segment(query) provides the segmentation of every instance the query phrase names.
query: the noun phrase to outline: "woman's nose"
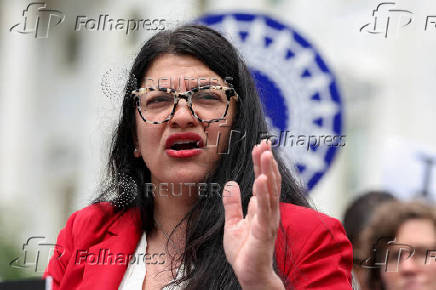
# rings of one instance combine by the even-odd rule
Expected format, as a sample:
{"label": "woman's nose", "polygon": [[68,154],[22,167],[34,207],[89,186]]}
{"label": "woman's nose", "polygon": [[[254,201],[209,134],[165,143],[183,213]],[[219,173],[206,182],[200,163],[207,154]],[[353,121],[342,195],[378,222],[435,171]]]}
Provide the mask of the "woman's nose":
{"label": "woman's nose", "polygon": [[180,99],[175,109],[174,115],[173,116],[169,121],[170,128],[171,127],[178,127],[182,128],[189,127],[194,127],[197,121],[195,117],[192,114],[190,108],[189,108],[186,100],[184,99]]}
{"label": "woman's nose", "polygon": [[417,265],[417,263],[416,258],[415,260],[413,256],[411,257],[405,258],[404,260],[400,262],[399,268],[401,272],[405,275],[410,275],[415,274],[419,267],[419,265]]}

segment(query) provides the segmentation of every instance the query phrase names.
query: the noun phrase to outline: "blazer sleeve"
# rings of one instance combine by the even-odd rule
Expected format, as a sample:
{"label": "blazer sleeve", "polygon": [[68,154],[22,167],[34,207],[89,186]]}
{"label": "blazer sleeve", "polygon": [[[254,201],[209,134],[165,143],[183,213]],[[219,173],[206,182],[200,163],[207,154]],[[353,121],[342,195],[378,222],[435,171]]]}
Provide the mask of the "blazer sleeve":
{"label": "blazer sleeve", "polygon": [[67,222],[65,226],[60,232],[58,236],[53,255],[50,260],[48,265],[43,275],[43,278],[46,278],[47,276],[51,276],[53,280],[53,284],[52,289],[55,290],[59,289],[65,273],[69,264],[74,247],[73,234],[73,227],[77,214],[77,212],[71,215]]}
{"label": "blazer sleeve", "polygon": [[352,248],[351,244],[347,238],[342,225],[339,221],[333,218],[320,214],[317,219],[317,225],[310,230],[306,236],[304,230],[296,234],[293,228],[294,234],[288,235],[292,231],[291,227],[286,229],[287,242],[292,244],[290,254],[287,260],[291,262],[285,274],[290,283],[287,289],[322,289],[347,290],[352,289],[352,278],[351,274],[352,264]]}

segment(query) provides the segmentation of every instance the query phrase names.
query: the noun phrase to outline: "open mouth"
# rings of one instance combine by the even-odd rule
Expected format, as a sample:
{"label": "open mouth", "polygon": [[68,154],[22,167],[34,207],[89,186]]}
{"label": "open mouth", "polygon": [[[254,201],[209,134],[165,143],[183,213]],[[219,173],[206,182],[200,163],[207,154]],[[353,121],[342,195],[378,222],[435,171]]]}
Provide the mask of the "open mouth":
{"label": "open mouth", "polygon": [[169,147],[171,149],[176,151],[185,150],[197,149],[200,148],[200,141],[176,141],[173,145]]}
{"label": "open mouth", "polygon": [[190,132],[186,132],[184,133],[177,133],[170,135],[166,141],[165,145],[165,149],[175,151],[186,151],[198,149],[202,148],[204,145],[203,141],[200,135],[196,133]]}

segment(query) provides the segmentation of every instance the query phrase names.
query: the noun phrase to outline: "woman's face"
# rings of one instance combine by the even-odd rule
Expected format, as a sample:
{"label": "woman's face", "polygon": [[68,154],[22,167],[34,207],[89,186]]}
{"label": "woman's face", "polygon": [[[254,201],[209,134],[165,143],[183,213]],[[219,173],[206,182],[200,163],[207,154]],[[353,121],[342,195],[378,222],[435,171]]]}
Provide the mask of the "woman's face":
{"label": "woman's face", "polygon": [[391,259],[389,261],[393,265],[389,265],[388,271],[381,271],[381,275],[387,290],[430,290],[435,289],[436,281],[436,264],[435,260],[436,234],[435,226],[433,220],[419,219],[410,219],[401,225],[396,236],[397,238],[397,243],[404,245],[393,249],[390,255]]}
{"label": "woman's face", "polygon": [[[225,120],[213,123],[202,123],[193,116],[186,103],[186,99],[180,99],[173,117],[167,122],[160,124],[151,124],[144,121],[136,109],[136,129],[137,137],[135,144],[138,150],[135,154],[136,158],[141,156],[151,172],[153,184],[164,183],[173,183],[178,185],[182,183],[195,183],[202,182],[207,174],[213,171],[221,155],[226,151],[232,124],[236,113],[236,104],[233,97]],[[228,86],[219,76],[206,65],[192,56],[171,54],[163,54],[154,60],[147,72],[142,83],[142,87],[163,87],[175,89],[179,92],[184,92],[198,86],[200,80],[200,85],[213,84],[224,86]],[[189,144],[180,146],[180,144],[189,142]],[[198,144],[200,148],[196,148]]]}

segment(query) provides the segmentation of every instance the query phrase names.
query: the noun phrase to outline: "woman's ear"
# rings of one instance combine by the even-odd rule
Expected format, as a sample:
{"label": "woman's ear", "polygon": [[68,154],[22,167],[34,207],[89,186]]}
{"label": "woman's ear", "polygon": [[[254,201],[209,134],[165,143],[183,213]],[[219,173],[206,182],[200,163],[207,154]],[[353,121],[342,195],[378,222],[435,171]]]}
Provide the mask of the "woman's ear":
{"label": "woman's ear", "polygon": [[134,156],[137,158],[141,157],[141,153],[137,147],[134,149]]}
{"label": "woman's ear", "polygon": [[136,130],[136,126],[135,124],[131,130],[132,137],[133,139],[134,149],[133,153],[135,158],[137,158],[141,157],[141,153],[139,147],[139,143]]}
{"label": "woman's ear", "polygon": [[134,137],[133,135],[134,143],[133,141],[134,145],[134,152],[133,150],[134,157],[138,158],[141,157],[141,153],[139,149],[139,143],[136,135],[136,133]]}

